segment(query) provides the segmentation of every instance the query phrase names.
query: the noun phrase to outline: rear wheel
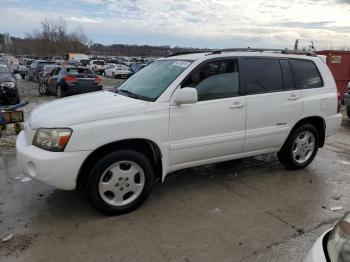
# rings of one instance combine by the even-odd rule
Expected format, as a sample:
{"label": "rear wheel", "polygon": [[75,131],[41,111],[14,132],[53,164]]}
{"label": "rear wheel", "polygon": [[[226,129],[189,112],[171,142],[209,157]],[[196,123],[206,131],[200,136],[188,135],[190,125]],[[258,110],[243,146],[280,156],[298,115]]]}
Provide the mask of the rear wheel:
{"label": "rear wheel", "polygon": [[112,78],[115,79],[115,75],[113,71],[112,74]]}
{"label": "rear wheel", "polygon": [[26,75],[24,74],[19,74],[21,75],[21,79],[25,79]]}
{"label": "rear wheel", "polygon": [[347,115],[350,119],[350,106],[346,106],[346,109]]}
{"label": "rear wheel", "polygon": [[154,174],[152,166],[149,160],[142,154],[138,152],[130,150],[122,150],[110,154],[100,159],[93,168],[87,180],[87,195],[92,205],[99,211],[107,215],[117,215],[129,212],[140,206],[147,198],[151,192],[154,180]]}
{"label": "rear wheel", "polygon": [[313,160],[317,153],[319,145],[319,138],[318,133],[314,126],[310,124],[303,124],[294,130],[290,135],[287,140],[278,154],[278,157],[280,161],[286,168],[295,170],[304,168],[310,164]]}

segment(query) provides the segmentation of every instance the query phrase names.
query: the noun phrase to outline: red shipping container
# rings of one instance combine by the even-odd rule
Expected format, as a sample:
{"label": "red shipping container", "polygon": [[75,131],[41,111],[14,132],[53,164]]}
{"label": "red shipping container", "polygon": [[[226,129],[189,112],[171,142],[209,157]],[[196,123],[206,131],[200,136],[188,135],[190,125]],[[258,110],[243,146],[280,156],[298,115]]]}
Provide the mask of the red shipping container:
{"label": "red shipping container", "polygon": [[318,56],[319,55],[325,55],[327,58],[327,64],[329,67],[331,71],[336,82],[337,86],[341,99],[342,101],[344,97],[344,95],[347,91],[348,84],[350,81],[350,51],[325,50],[321,50],[323,51],[317,51]]}

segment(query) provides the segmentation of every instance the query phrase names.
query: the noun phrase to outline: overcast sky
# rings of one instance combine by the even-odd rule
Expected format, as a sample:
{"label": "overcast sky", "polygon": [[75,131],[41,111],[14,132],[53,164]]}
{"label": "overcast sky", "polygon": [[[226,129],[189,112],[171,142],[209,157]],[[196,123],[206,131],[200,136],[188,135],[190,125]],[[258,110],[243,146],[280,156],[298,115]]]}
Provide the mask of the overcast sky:
{"label": "overcast sky", "polygon": [[8,32],[12,35],[23,36],[25,32],[31,32],[36,28],[40,28],[40,21],[49,18],[64,18],[71,29],[81,25],[91,41],[108,44],[115,43],[142,44],[216,48],[235,47],[292,47],[296,38],[302,38],[312,39],[319,48],[342,46],[350,47],[350,0],[291,0],[287,1],[275,0],[133,0],[75,0],[71,1],[55,0],[0,0],[0,32]]}

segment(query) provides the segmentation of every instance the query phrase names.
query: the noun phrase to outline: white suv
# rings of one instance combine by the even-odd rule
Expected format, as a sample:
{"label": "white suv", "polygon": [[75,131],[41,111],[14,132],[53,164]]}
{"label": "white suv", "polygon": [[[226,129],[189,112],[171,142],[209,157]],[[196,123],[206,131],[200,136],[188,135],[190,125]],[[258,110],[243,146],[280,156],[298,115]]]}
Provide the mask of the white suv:
{"label": "white suv", "polygon": [[311,56],[261,52],[231,52],[217,51],[210,53],[201,53],[172,56],[161,59],[149,65],[122,84],[115,93],[103,91],[56,100],[38,108],[33,112],[25,125],[25,129],[18,137],[16,146],[18,161],[28,176],[60,189],[71,190],[82,184],[86,186],[88,196],[93,206],[103,213],[111,215],[129,212],[142,204],[151,192],[154,182],[158,179],[164,180],[168,173],[181,169],[267,153],[277,153],[279,159],[286,168],[293,169],[306,168],[313,160],[319,147],[324,145],[325,137],[335,133],[341,122],[336,84],[327,66],[320,58]]}

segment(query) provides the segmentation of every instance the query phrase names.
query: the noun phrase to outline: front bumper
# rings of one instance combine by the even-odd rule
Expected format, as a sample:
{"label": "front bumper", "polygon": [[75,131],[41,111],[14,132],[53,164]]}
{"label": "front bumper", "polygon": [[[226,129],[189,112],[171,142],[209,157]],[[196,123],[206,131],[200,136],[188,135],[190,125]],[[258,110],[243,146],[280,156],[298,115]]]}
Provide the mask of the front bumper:
{"label": "front bumper", "polygon": [[344,96],[344,104],[349,107],[350,107],[350,93],[346,93]]}
{"label": "front bumper", "polygon": [[320,237],[319,237],[313,246],[308,253],[305,259],[304,258],[304,262],[327,262],[326,255],[324,249],[324,240],[326,236],[331,230],[330,230],[326,232]]}
{"label": "front bumper", "polygon": [[59,189],[68,190],[74,190],[76,187],[76,181],[79,170],[83,162],[91,152],[89,151],[61,152],[52,152],[44,150],[32,145],[28,145],[25,138],[25,133],[22,131],[18,136],[16,141],[17,159],[19,165],[22,169],[25,175],[29,176],[29,177]]}

